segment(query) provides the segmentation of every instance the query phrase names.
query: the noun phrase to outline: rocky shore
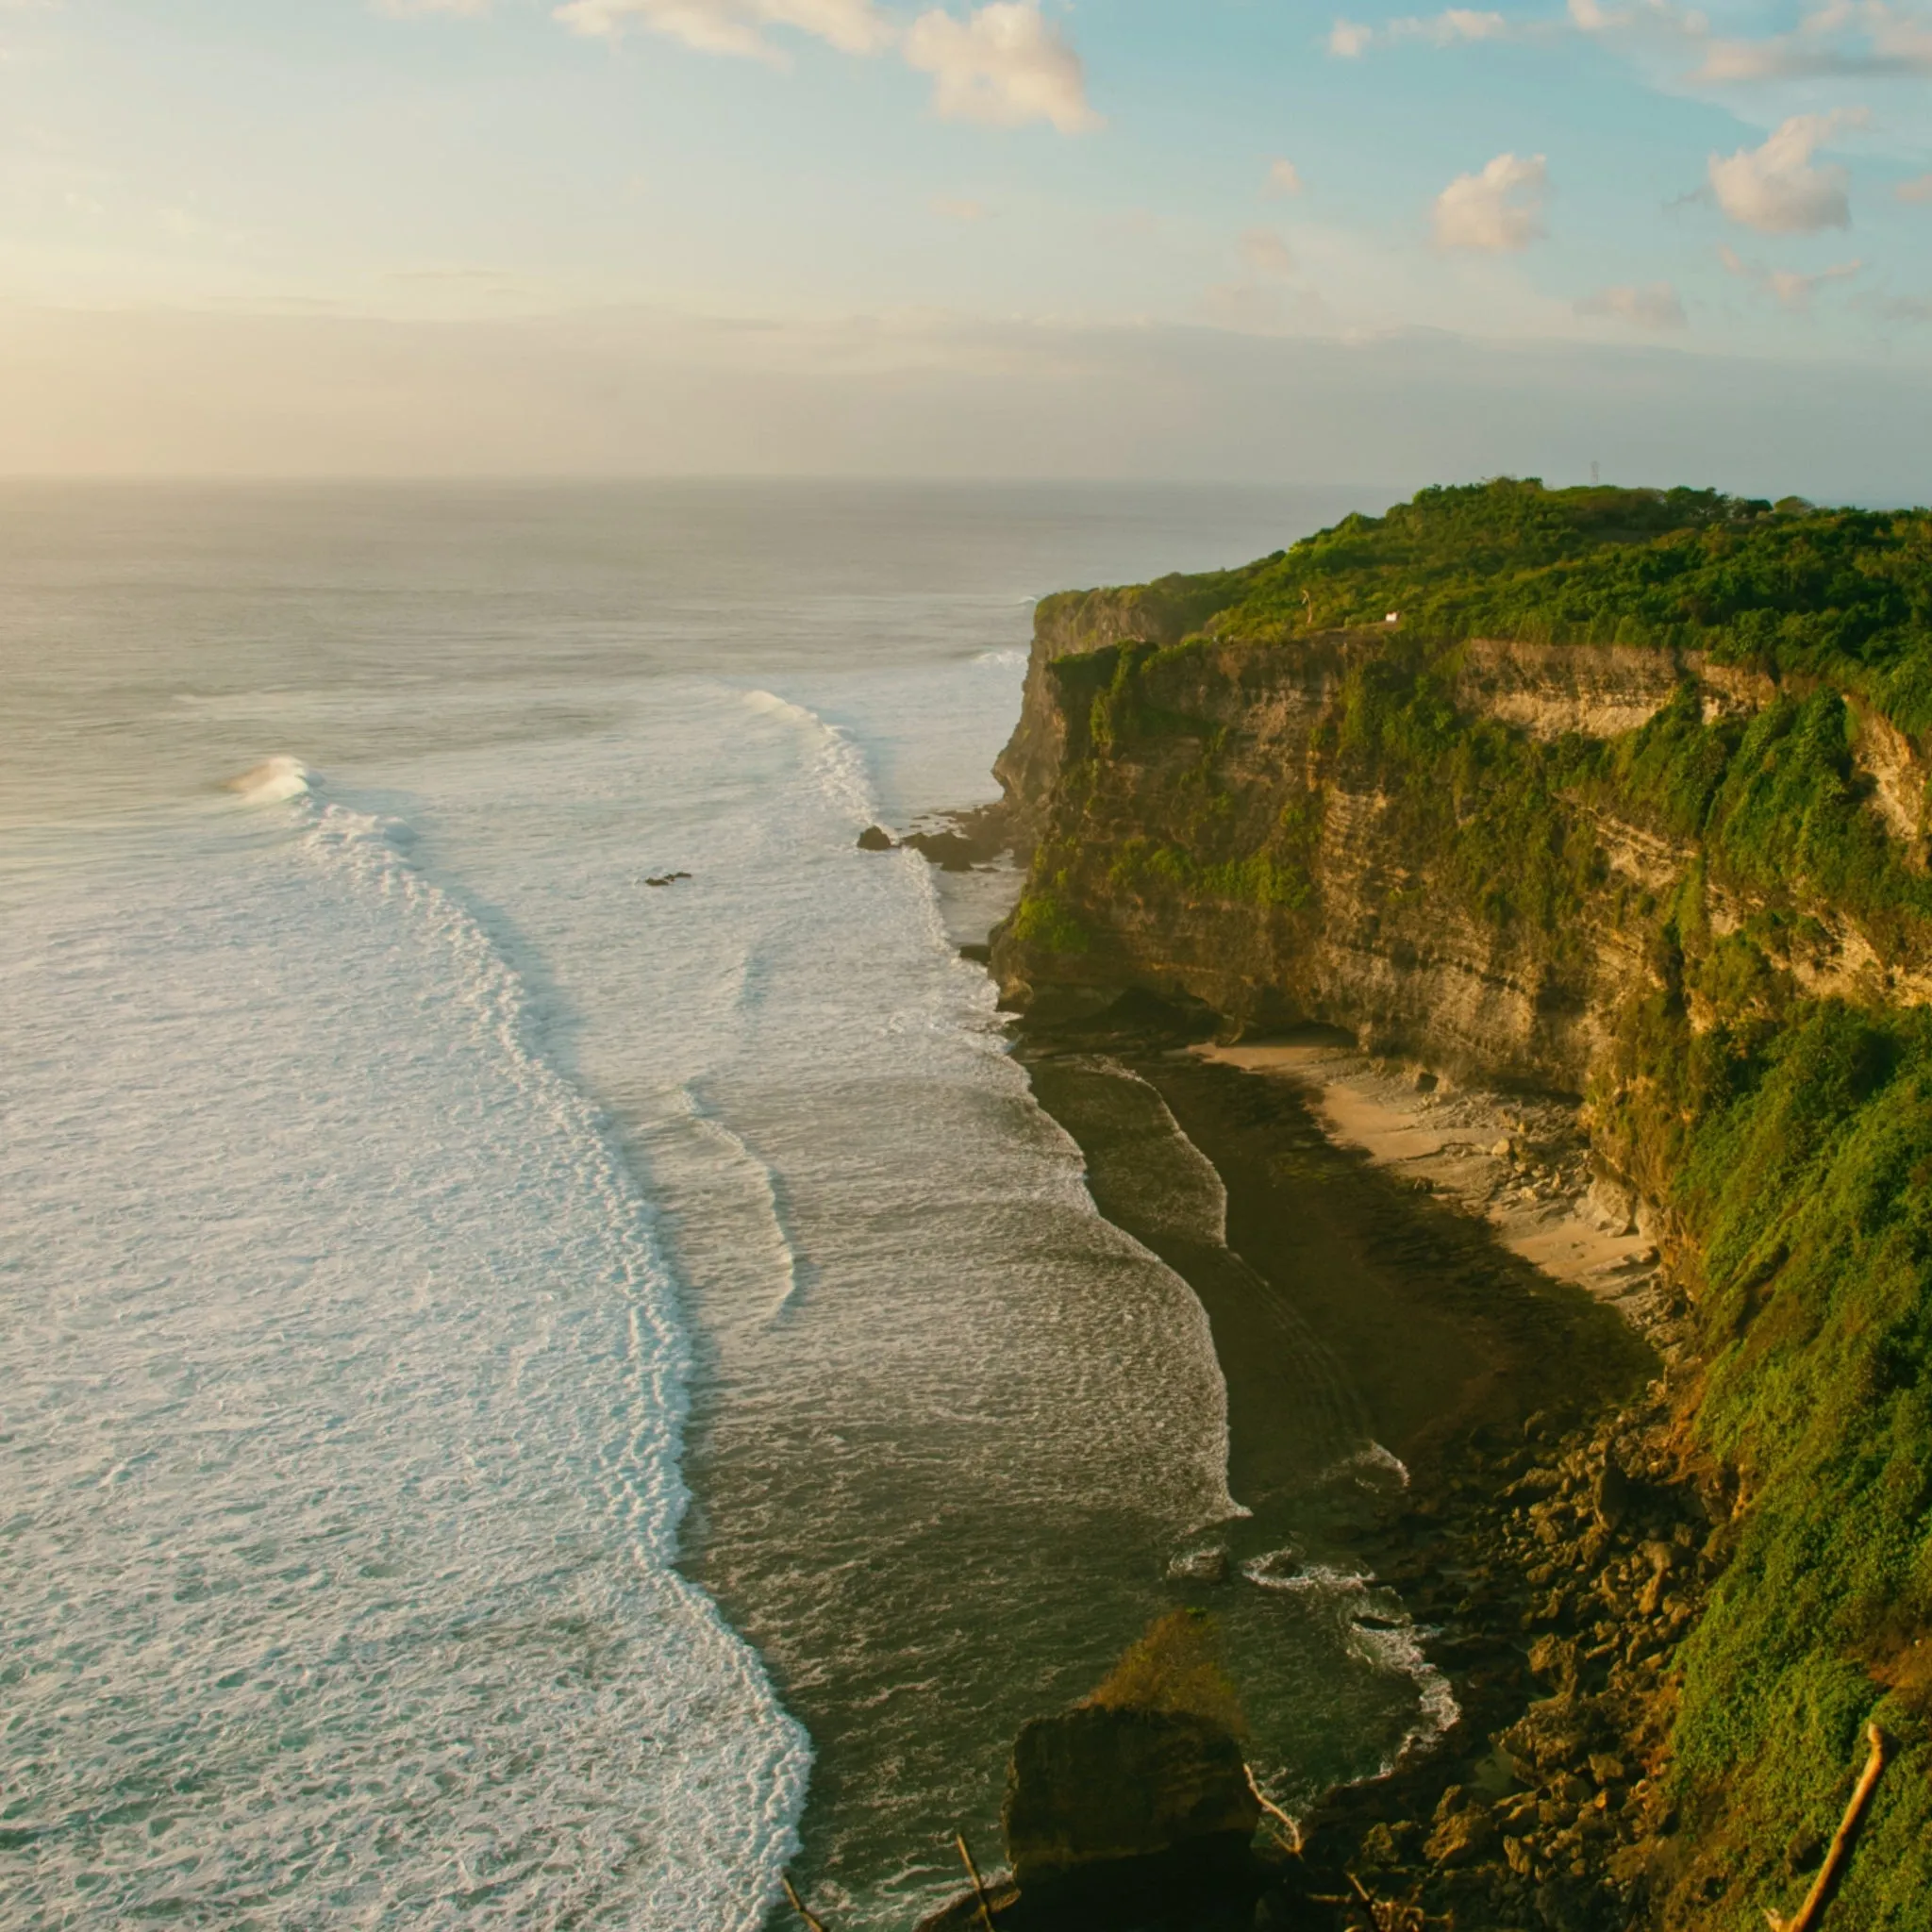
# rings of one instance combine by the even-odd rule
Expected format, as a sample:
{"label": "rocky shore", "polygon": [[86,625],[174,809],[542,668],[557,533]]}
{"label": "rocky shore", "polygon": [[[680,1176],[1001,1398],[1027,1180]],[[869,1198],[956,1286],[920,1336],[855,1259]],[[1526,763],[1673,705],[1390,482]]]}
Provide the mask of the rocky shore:
{"label": "rocky shore", "polygon": [[[1614,1932],[1647,1920],[1651,1894],[1674,1887],[1690,1852],[1662,1772],[1677,1679],[1677,1652],[1728,1556],[1730,1500],[1714,1480],[1684,1466],[1674,1449],[1670,1397],[1661,1390],[1651,1403],[1560,1440],[1536,1429],[1521,1444],[1474,1441],[1447,1461],[1433,1493],[1418,1501],[1409,1548],[1389,1550],[1384,1574],[1437,1630],[1430,1647],[1455,1683],[1464,1717],[1437,1751],[1380,1782],[1334,1792],[1307,1821],[1307,1856],[1280,1889],[1276,1924],[1370,1928],[1444,1918],[1464,1928],[1547,1926],[1557,1932]],[[1804,1847],[1793,1847],[1793,1875],[1804,1868]]]}
{"label": "rocky shore", "polygon": [[[1111,1868],[1105,1889],[1016,1884],[1010,1869],[990,1878],[984,1914],[996,1927],[1310,1928],[1310,1932],[1379,1932],[1449,1923],[1471,1932],[1616,1932],[1645,1920],[1645,1900],[1680,1878],[1687,1839],[1662,1774],[1682,1643],[1727,1555],[1731,1499],[1718,1474],[1683,1457],[1674,1420],[1687,1353],[1651,1243],[1611,1203],[1591,1199],[1574,1112],[1562,1102],[1450,1089],[1333,1043],[1233,1050],[1177,1045],[1158,1012],[1137,1007],[1111,1027],[1026,1037],[1023,1050],[1051,1108],[1053,1058],[1109,1046],[1187,1109],[1190,1062],[1213,1094],[1263,1103],[1247,1131],[1265,1149],[1274,1109],[1294,1095],[1335,1145],[1357,1152],[1358,1184],[1395,1221],[1462,1222],[1506,1282],[1512,1254],[1578,1236],[1576,1275],[1648,1341],[1657,1374],[1635,1400],[1561,1399],[1561,1371],[1522,1334],[1494,1351],[1493,1372],[1447,1429],[1416,1429],[1408,1487],[1355,1551],[1362,1566],[1401,1596],[1460,1708],[1453,1728],[1380,1777],[1330,1791],[1298,1820],[1296,1851],[1279,1829],[1262,1830],[1244,1857],[1206,1866],[1186,1831],[1142,1849],[1136,1877]],[[927,1932],[981,1926],[981,1901],[969,1894],[928,1923]],[[1237,1228],[1253,1167],[1219,1149]],[[1189,1122],[1213,1146],[1198,1100]]]}
{"label": "rocky shore", "polygon": [[1375,1061],[1341,1044],[1196,1048],[1203,1056],[1302,1085],[1335,1141],[1358,1148],[1398,1186],[1421,1187],[1492,1227],[1503,1245],[1613,1306],[1671,1364],[1637,1404],[1613,1407],[1565,1433],[1541,1413],[1514,1433],[1488,1424],[1445,1442],[1433,1464],[1414,1473],[1410,1504],[1368,1557],[1430,1633],[1427,1652],[1448,1675],[1463,1715],[1446,1739],[1385,1779],[1335,1791],[1305,1820],[1305,1853],[1268,1888],[1257,1924],[1373,1928],[1441,1917],[1466,1927],[1547,1926],[1554,1932],[1606,1932],[1645,1920],[1650,1894],[1674,1887],[1686,1854],[1680,1818],[1662,1780],[1680,1647],[1729,1555],[1734,1492],[1723,1474],[1682,1454],[1677,1396],[1690,1377],[1685,1302],[1662,1275],[1656,1248],[1624,1199],[1591,1182],[1577,1111],[1562,1100],[1453,1089],[1415,1067]]}

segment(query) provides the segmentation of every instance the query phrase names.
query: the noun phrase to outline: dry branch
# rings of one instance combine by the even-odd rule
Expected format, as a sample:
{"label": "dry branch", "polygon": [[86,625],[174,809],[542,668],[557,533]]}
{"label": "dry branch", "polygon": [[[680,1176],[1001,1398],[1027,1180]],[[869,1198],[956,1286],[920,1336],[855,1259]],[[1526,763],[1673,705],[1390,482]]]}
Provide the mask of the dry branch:
{"label": "dry branch", "polygon": [[988,1897],[981,1877],[962,1832],[956,1832],[955,1840],[971,1880],[983,1932],[994,1932]]}
{"label": "dry branch", "polygon": [[1271,1801],[1262,1790],[1251,1767],[1244,1764],[1243,1769],[1249,1789],[1265,1816],[1285,1828],[1284,1847],[1296,1856],[1300,1856],[1304,1849],[1303,1834],[1298,1822]]}
{"label": "dry branch", "polygon": [[781,1874],[781,1882],[786,1895],[795,1913],[801,1918],[811,1932],[828,1932],[821,1921],[804,1906],[788,1874]]}
{"label": "dry branch", "polygon": [[1867,1728],[1871,1753],[1813,1885],[1795,1917],[1786,1921],[1767,1909],[1766,1917],[1774,1932],[1810,1932],[1822,1916],[1834,1885],[1850,1853],[1852,1844],[1885,1762],[1885,1738],[1875,1722]]}

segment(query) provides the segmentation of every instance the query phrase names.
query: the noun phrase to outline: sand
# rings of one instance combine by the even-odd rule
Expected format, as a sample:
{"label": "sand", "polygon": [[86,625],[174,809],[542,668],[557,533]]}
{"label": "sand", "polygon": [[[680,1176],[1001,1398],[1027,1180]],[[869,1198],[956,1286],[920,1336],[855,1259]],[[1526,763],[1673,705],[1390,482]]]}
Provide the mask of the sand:
{"label": "sand", "polygon": [[1317,1119],[1333,1142],[1366,1153],[1370,1162],[1491,1224],[1505,1246],[1550,1276],[1580,1286],[1647,1332],[1657,1324],[1657,1250],[1616,1191],[1590,1179],[1586,1143],[1574,1108],[1560,1102],[1446,1087],[1424,1074],[1377,1062],[1348,1047],[1313,1043],[1197,1046],[1193,1051],[1204,1060],[1293,1083],[1307,1096]]}

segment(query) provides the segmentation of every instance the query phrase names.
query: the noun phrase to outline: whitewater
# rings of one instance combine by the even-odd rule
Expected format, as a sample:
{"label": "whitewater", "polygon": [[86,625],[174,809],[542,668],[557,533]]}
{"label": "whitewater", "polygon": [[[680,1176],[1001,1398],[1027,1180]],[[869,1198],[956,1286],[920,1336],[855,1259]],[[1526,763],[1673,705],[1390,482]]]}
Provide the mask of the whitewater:
{"label": "whitewater", "polygon": [[[1248,493],[660,487],[532,491],[13,491],[0,536],[0,1415],[1,1926],[95,1925],[165,1915],[188,1924],[763,1925],[789,1867],[841,1929],[904,1924],[952,1885],[951,1830],[993,1837],[1004,1756],[1019,1722],[1085,1690],[1158,1609],[1174,1556],[1227,1516],[1224,1396],[1201,1308],[1176,1274],[1095,1213],[1075,1147],[1032,1101],[980,971],[958,957],[1014,882],[857,850],[859,829],[990,797],[988,768],[1016,712],[1032,592],[1267,550],[1338,507]],[[1415,1722],[1415,1685],[1294,1591],[1256,1590],[1291,1675],[1324,1658],[1368,1768]]]}

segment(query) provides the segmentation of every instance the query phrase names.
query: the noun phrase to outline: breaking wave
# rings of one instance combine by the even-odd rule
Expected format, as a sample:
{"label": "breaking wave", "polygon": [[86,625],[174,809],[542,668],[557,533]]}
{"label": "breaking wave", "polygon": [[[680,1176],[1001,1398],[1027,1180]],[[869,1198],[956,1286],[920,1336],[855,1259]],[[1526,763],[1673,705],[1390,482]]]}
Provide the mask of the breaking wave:
{"label": "breaking wave", "polygon": [[308,793],[315,786],[315,775],[297,759],[285,756],[276,756],[225,782],[225,788],[240,795],[243,802],[253,806],[287,802]]}
{"label": "breaking wave", "polygon": [[1387,1775],[1409,1752],[1426,1749],[1448,1732],[1461,1713],[1446,1675],[1428,1658],[1423,1642],[1428,1631],[1416,1624],[1396,1595],[1367,1574],[1318,1562],[1306,1562],[1299,1552],[1288,1546],[1250,1559],[1241,1567],[1242,1575],[1256,1587],[1303,1597],[1341,1626],[1349,1652],[1370,1668],[1408,1678],[1417,1687],[1418,1709],[1395,1751],[1380,1765],[1380,1774]]}

